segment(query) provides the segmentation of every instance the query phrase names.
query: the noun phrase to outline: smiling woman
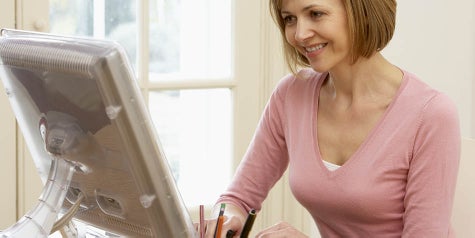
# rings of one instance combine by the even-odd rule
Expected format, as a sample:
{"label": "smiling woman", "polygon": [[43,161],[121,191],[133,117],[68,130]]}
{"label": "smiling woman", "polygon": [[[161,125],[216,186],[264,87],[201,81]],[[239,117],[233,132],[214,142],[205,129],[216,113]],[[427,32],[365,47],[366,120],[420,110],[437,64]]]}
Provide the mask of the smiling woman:
{"label": "smiling woman", "polygon": [[[389,42],[393,35],[395,27],[396,1],[384,1],[376,2],[364,0],[355,2],[351,1],[337,1],[336,3],[341,11],[336,10],[334,5],[325,5],[325,1],[318,1],[309,3],[307,7],[303,8],[300,14],[301,21],[306,19],[315,22],[314,27],[325,30],[325,29],[332,30],[339,29],[345,31],[344,34],[348,34],[347,38],[352,44],[352,48],[350,52],[352,62],[355,62],[360,56],[369,57],[376,51],[382,50]],[[305,55],[305,51],[295,51],[296,47],[292,45],[293,38],[300,36],[295,34],[295,28],[299,18],[291,13],[290,9],[295,2],[283,1],[289,3],[288,6],[281,5],[282,1],[270,1],[271,14],[278,25],[284,40],[283,43],[286,54],[286,59],[292,72],[297,72],[295,66],[309,67],[310,63]],[[343,15],[340,19],[346,21],[338,26],[333,22],[325,19],[335,14]],[[365,8],[372,8],[371,10]]]}
{"label": "smiling woman", "polygon": [[[396,2],[392,0],[337,1],[331,0],[270,0],[271,11],[280,29],[287,61],[293,72],[281,80],[265,108],[252,142],[231,183],[218,200],[217,204],[226,203],[228,220],[224,225],[225,229],[234,230],[240,233],[246,210],[255,209],[259,211],[270,190],[288,167],[290,188],[296,199],[308,210],[323,237],[455,237],[450,220],[460,154],[460,130],[456,106],[448,96],[430,87],[415,75],[392,64],[380,52],[392,37],[395,27]],[[256,237],[306,237],[305,234],[286,222],[282,222],[258,233]],[[216,220],[210,220],[208,226],[214,224]]]}

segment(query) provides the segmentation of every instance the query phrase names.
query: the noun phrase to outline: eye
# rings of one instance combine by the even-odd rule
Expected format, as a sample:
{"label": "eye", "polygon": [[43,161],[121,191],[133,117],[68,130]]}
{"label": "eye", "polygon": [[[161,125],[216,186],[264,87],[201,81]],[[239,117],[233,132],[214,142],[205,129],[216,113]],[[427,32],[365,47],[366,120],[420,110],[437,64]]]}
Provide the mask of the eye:
{"label": "eye", "polygon": [[287,16],[282,16],[284,24],[287,25],[291,25],[297,21],[295,20],[297,20],[295,16],[289,15],[285,15]]}
{"label": "eye", "polygon": [[324,13],[320,11],[310,11],[310,16],[313,18],[318,18],[324,15]]}

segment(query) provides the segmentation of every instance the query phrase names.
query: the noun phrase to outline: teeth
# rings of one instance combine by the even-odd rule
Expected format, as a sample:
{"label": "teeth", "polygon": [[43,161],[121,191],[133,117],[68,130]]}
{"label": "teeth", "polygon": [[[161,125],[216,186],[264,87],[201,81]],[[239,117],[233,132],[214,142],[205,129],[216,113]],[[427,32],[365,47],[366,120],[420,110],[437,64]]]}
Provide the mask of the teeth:
{"label": "teeth", "polygon": [[320,49],[326,46],[326,43],[322,44],[320,44],[316,46],[312,47],[305,47],[306,51],[308,52],[312,52]]}

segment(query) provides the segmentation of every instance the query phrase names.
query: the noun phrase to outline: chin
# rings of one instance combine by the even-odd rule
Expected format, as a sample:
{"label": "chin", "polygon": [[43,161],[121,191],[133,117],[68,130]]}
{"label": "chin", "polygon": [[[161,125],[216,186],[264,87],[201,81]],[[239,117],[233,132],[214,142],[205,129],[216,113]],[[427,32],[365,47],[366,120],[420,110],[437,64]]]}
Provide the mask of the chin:
{"label": "chin", "polygon": [[314,71],[322,73],[327,72],[331,69],[330,68],[326,66],[313,64],[312,63],[311,67]]}

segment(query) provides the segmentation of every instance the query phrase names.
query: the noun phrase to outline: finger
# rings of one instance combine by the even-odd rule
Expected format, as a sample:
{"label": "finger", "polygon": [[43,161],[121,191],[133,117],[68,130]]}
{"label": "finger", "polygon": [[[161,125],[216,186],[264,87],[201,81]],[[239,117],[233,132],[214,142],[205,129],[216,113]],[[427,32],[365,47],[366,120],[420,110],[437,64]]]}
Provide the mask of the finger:
{"label": "finger", "polygon": [[205,220],[205,238],[213,238],[217,222],[217,219],[214,219],[210,220]]}
{"label": "finger", "polygon": [[292,237],[292,238],[296,237],[297,233],[298,232],[291,227],[288,227],[277,230],[269,231],[259,235],[260,234],[256,235],[256,238],[285,238]]}
{"label": "finger", "polygon": [[288,223],[284,222],[280,222],[267,228],[259,232],[256,236],[256,237],[260,237],[261,235],[265,234],[282,230],[291,226]]}
{"label": "finger", "polygon": [[242,222],[236,217],[229,217],[231,218],[225,217],[225,221],[223,224],[223,230],[227,232],[228,231],[233,231],[234,235],[232,236],[226,236],[228,237],[232,237],[240,234],[241,231],[240,231],[243,225],[241,224]]}
{"label": "finger", "polygon": [[[239,219],[235,217],[230,218],[224,215],[223,220],[224,220],[222,228],[221,237],[218,238],[235,237],[239,235],[238,231],[241,229],[242,225]],[[217,219],[213,219],[211,220],[207,220],[205,221],[206,225],[205,232],[205,238],[214,238],[214,235],[217,224]],[[228,231],[233,231],[229,233],[228,232]]]}

